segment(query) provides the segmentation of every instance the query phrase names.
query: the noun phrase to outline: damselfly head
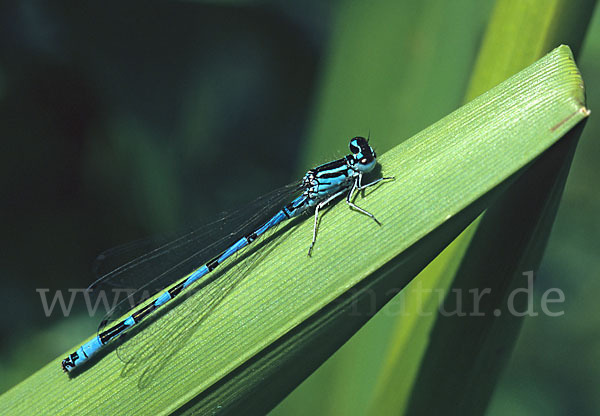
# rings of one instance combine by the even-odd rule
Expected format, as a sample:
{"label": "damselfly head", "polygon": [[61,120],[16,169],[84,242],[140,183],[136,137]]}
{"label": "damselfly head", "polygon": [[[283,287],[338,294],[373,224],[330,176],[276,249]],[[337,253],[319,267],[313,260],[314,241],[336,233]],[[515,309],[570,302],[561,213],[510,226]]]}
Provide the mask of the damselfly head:
{"label": "damselfly head", "polygon": [[354,137],[350,142],[349,147],[351,151],[356,162],[356,165],[359,170],[364,173],[369,172],[373,169],[376,163],[376,154],[372,147],[368,144],[368,140],[363,137]]}

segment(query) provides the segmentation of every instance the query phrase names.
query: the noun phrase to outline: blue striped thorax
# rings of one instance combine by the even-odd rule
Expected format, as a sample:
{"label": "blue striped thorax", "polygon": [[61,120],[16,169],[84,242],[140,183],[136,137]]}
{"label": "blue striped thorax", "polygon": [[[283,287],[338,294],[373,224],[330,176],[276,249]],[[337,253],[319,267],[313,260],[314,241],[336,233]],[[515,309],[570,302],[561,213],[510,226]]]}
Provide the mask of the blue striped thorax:
{"label": "blue striped thorax", "polygon": [[352,153],[343,158],[321,165],[308,171],[303,179],[302,187],[307,198],[306,203],[308,207],[314,206],[320,202],[328,196],[332,195],[341,190],[352,186],[358,176],[372,171],[376,164],[376,154],[365,138],[361,137],[356,137],[350,140],[349,147]]}

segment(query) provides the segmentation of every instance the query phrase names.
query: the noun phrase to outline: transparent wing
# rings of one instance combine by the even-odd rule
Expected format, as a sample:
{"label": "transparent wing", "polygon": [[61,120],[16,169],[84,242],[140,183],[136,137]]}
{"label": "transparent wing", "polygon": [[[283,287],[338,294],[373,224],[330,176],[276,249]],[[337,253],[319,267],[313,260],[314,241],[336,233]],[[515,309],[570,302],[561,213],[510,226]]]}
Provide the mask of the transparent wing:
{"label": "transparent wing", "polygon": [[143,240],[130,243],[102,253],[95,262],[95,270],[100,271],[106,270],[121,261],[125,262],[99,277],[90,287],[98,296],[113,300],[112,307],[100,324],[98,332],[102,331],[142,302],[155,295],[167,287],[190,273],[224,251],[241,237],[255,230],[285,205],[294,195],[299,193],[300,187],[297,182],[274,191],[252,202],[246,207],[198,229],[184,233],[168,242],[163,243],[164,239]]}
{"label": "transparent wing", "polygon": [[[198,331],[208,316],[214,311],[245,277],[249,275],[262,258],[268,255],[283,239],[280,230],[286,234],[294,229],[275,227],[266,233],[246,252],[236,254],[237,258],[223,268],[215,270],[216,275],[191,290],[185,297],[185,308],[167,308],[148,321],[144,321],[132,337],[119,345],[116,354],[125,365],[120,375],[126,377],[139,374],[138,387],[142,389],[150,386],[155,378],[156,373],[168,368],[168,362],[176,357],[190,339],[197,336]],[[183,298],[177,298],[174,302],[182,302]],[[179,312],[185,309],[185,313]]]}

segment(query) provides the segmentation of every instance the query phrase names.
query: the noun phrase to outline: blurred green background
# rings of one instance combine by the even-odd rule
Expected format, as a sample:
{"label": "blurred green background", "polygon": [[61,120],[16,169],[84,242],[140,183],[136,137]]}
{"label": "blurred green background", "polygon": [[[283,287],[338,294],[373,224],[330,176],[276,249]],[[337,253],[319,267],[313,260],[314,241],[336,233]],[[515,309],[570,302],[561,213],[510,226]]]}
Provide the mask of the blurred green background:
{"label": "blurred green background", "polygon": [[[79,296],[68,319],[57,310],[46,318],[36,289],[63,290],[86,287],[93,279],[91,265],[97,253],[121,243],[203,222],[297,178],[306,168],[345,154],[349,136],[370,134],[380,154],[460,106],[493,4],[492,0],[430,1],[397,3],[388,14],[361,14],[348,2],[148,2],[126,5],[115,2],[46,2],[27,0],[0,4],[0,135],[2,139],[2,239],[0,271],[0,393],[6,390],[95,331],[101,316],[89,317]],[[488,414],[597,414],[600,404],[596,393],[600,380],[600,320],[595,294],[600,293],[600,195],[597,191],[600,123],[593,113],[600,105],[600,15],[596,10],[577,58],[585,82],[591,117],[581,138],[553,232],[536,283],[536,297],[552,286],[565,292],[564,316],[526,318],[517,346],[491,402]],[[341,91],[335,109],[319,106],[322,91],[344,80],[330,79],[324,69],[333,63],[363,68],[364,90]],[[371,47],[374,58],[389,54],[389,66],[381,68],[332,55],[344,41]],[[382,15],[397,26],[372,37],[342,38],[353,31],[342,24],[377,24]],[[364,91],[386,90],[390,82],[402,91],[402,98],[382,100],[378,106],[360,107]],[[338,153],[319,152],[320,144],[307,142],[315,130],[326,131]],[[304,407],[290,395],[274,413],[302,415]],[[397,36],[397,50],[380,50],[378,36]],[[336,113],[352,113],[352,125],[336,123]],[[339,379],[319,388],[343,390],[345,383]],[[364,355],[380,354],[382,349],[361,351]]]}

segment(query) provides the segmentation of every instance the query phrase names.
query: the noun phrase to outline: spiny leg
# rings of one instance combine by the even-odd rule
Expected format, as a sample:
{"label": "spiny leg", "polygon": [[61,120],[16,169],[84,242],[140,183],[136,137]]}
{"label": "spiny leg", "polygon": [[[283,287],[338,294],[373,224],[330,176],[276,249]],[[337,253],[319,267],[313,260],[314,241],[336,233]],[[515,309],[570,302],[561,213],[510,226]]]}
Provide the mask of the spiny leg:
{"label": "spiny leg", "polygon": [[381,224],[374,215],[367,211],[359,207],[352,202],[352,198],[355,191],[361,191],[380,182],[384,180],[392,180],[396,178],[392,177],[385,177],[379,178],[367,184],[362,185],[362,174],[360,174],[347,196],[346,201],[350,208],[354,209],[371,218],[379,225]]}
{"label": "spiny leg", "polygon": [[382,181],[387,180],[395,180],[395,177],[382,177],[375,180],[367,184],[363,185],[362,184],[362,177],[363,175],[361,174],[358,179],[358,185],[356,189],[356,190],[361,191]]}
{"label": "spiny leg", "polygon": [[351,201],[353,195],[356,190],[359,189],[358,182],[361,179],[358,179],[354,184],[350,192],[347,194],[346,201],[350,208],[358,211],[365,215],[366,215],[371,218],[379,225],[381,225],[381,223],[377,220],[375,216],[367,211],[359,207]]}
{"label": "spiny leg", "polygon": [[319,210],[325,206],[330,202],[341,195],[347,190],[344,189],[332,195],[325,200],[316,205],[315,209],[315,213],[313,231],[313,238],[310,246],[308,252],[308,256],[310,257],[314,245],[316,241],[317,230],[318,224],[318,218]]}

